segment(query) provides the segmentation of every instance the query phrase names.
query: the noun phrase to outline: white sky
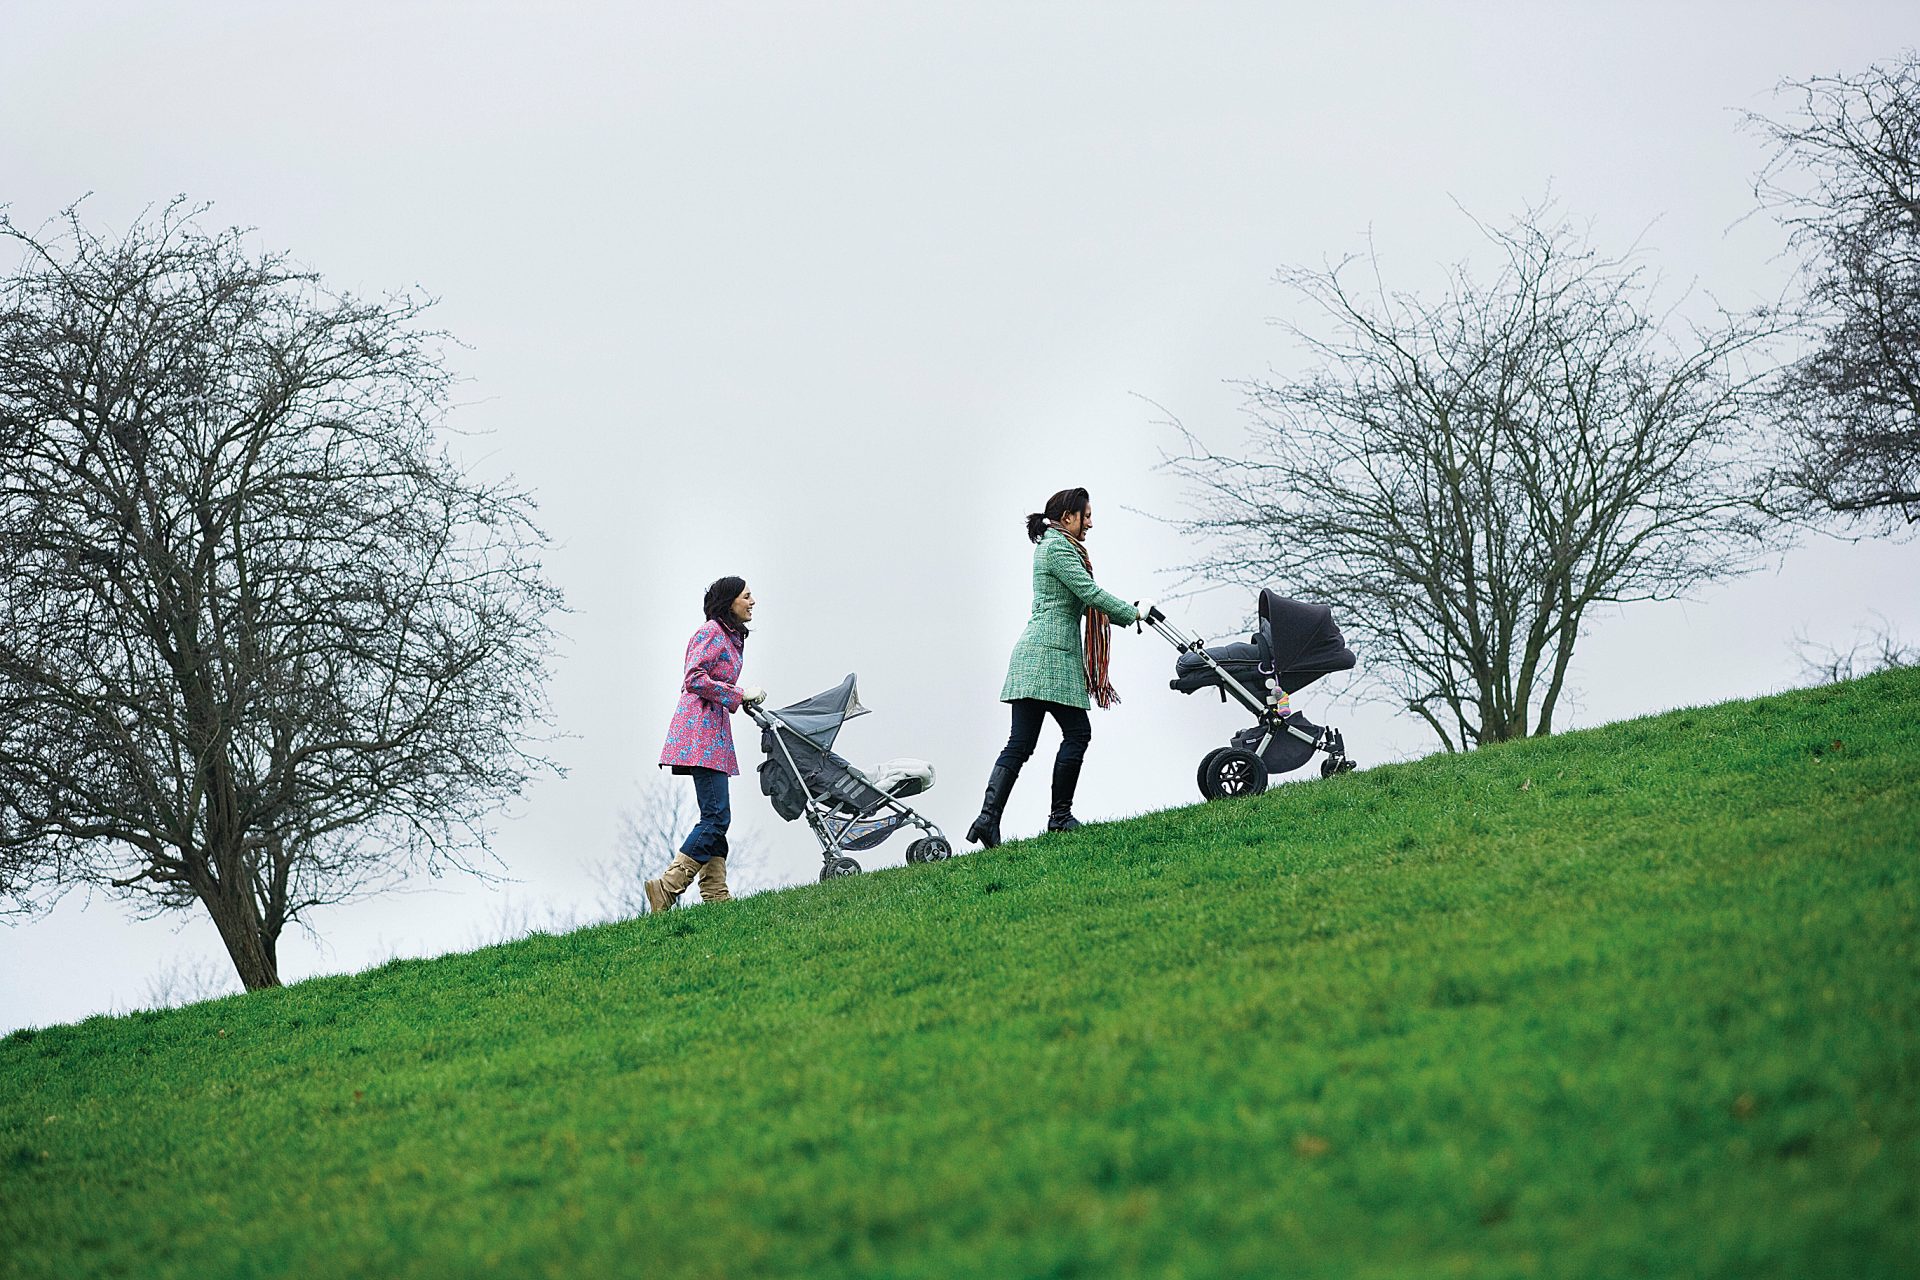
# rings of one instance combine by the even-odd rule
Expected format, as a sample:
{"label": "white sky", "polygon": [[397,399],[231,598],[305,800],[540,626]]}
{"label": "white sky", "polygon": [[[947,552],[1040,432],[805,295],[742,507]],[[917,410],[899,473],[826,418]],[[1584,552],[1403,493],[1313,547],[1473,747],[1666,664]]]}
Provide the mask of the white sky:
{"label": "white sky", "polygon": [[[119,229],[141,208],[183,191],[354,290],[417,286],[443,299],[435,319],[464,341],[466,455],[489,474],[512,472],[538,496],[570,608],[552,690],[565,777],[538,785],[498,831],[511,885],[455,881],[327,911],[281,945],[286,979],[473,945],[504,907],[590,911],[620,810],[655,759],[704,583],[727,571],[747,576],[761,605],[745,678],[791,701],[856,670],[873,714],[841,738],[856,761],[922,755],[941,775],[921,805],[958,842],[1007,725],[996,691],[1029,602],[1023,514],[1069,484],[1093,489],[1097,575],[1122,596],[1164,595],[1190,547],[1142,514],[1179,511],[1178,485],[1158,472],[1157,401],[1217,445],[1235,445],[1243,421],[1229,380],[1292,367],[1297,357],[1267,321],[1289,308],[1272,272],[1378,243],[1392,282],[1419,286],[1478,242],[1455,203],[1498,223],[1550,191],[1612,248],[1640,240],[1669,279],[1741,305],[1777,296],[1786,275],[1775,228],[1745,215],[1760,148],[1735,125],[1781,78],[1861,68],[1920,40],[1909,4],[823,4],[819,5],[0,3],[0,202],[31,226],[84,193],[95,224]],[[1743,582],[1601,620],[1579,650],[1571,727],[1796,684],[1795,632],[1841,644],[1874,610],[1920,641],[1920,545],[1815,539]],[[204,917],[140,923],[112,900],[75,894],[41,920],[0,929],[0,1029],[144,1005],[156,971],[226,962]],[[1099,715],[1079,811],[1096,819],[1191,802],[1195,761],[1241,723],[1228,707],[1168,692],[1172,650],[1130,632],[1115,641],[1121,708]],[[1432,750],[1425,728],[1376,706],[1336,708],[1309,690],[1302,709],[1342,724],[1363,763]],[[819,855],[803,825],[779,824],[748,776],[733,791],[737,825],[791,882],[813,878]],[[1176,607],[1176,618],[1215,637],[1237,629],[1251,602],[1218,592]],[[1043,826],[1050,730],[1006,821],[1012,835]],[[862,860],[897,865],[905,838]]]}

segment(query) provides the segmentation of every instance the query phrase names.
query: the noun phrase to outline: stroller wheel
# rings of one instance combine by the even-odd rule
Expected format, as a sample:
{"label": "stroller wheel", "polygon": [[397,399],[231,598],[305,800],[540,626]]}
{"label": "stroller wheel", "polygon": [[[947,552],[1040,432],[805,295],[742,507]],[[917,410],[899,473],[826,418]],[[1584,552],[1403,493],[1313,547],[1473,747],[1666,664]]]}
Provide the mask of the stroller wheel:
{"label": "stroller wheel", "polygon": [[1357,766],[1354,761],[1343,756],[1332,756],[1323,762],[1321,768],[1321,774],[1323,778],[1330,778],[1340,774],[1353,771]]}
{"label": "stroller wheel", "polygon": [[945,839],[938,836],[928,836],[911,842],[906,851],[906,858],[909,863],[930,863],[945,860],[952,856],[951,846]]}
{"label": "stroller wheel", "polygon": [[1225,748],[1210,756],[1203,777],[1203,790],[1209,799],[1263,794],[1268,784],[1268,772],[1264,763],[1256,753],[1239,748]]}
{"label": "stroller wheel", "polygon": [[1202,796],[1207,799],[1214,798],[1208,789],[1208,776],[1210,768],[1217,757],[1223,752],[1232,749],[1227,747],[1221,747],[1208,752],[1203,758],[1198,767],[1196,782]]}
{"label": "stroller wheel", "polygon": [[820,876],[821,881],[860,874],[861,870],[860,864],[853,858],[843,855],[826,860]]}

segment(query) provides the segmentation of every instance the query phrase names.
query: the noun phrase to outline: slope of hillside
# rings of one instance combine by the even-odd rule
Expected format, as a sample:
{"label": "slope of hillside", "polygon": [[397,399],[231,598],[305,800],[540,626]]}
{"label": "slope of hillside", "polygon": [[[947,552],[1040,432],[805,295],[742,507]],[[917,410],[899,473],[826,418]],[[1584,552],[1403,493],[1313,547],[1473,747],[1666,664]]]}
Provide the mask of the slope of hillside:
{"label": "slope of hillside", "polygon": [[0,1043],[0,1275],[775,1276],[1911,1276],[1920,1229],[1920,671],[1904,673],[1396,766],[1017,844],[938,866],[881,873],[166,1012],[16,1033]]}

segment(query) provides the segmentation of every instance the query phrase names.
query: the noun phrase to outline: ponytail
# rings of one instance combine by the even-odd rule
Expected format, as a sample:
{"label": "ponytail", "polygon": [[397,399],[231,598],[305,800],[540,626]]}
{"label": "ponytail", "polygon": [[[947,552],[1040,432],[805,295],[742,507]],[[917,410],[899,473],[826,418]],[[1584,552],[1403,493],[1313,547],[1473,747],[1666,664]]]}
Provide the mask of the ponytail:
{"label": "ponytail", "polygon": [[1027,535],[1031,542],[1039,542],[1049,526],[1070,514],[1085,512],[1091,503],[1088,489],[1081,487],[1057,491],[1047,502],[1043,511],[1029,514],[1026,518]]}

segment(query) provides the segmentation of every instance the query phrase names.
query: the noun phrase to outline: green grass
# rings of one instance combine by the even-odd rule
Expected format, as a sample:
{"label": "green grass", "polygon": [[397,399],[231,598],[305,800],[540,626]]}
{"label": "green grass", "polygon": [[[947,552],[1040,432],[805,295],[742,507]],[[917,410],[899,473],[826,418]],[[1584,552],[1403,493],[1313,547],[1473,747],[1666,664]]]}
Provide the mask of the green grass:
{"label": "green grass", "polygon": [[934,867],[884,873],[185,1008],[15,1034],[0,1043],[0,1274],[996,1277],[1915,1276],[1920,1253],[1920,671],[1395,766],[1028,842]]}

